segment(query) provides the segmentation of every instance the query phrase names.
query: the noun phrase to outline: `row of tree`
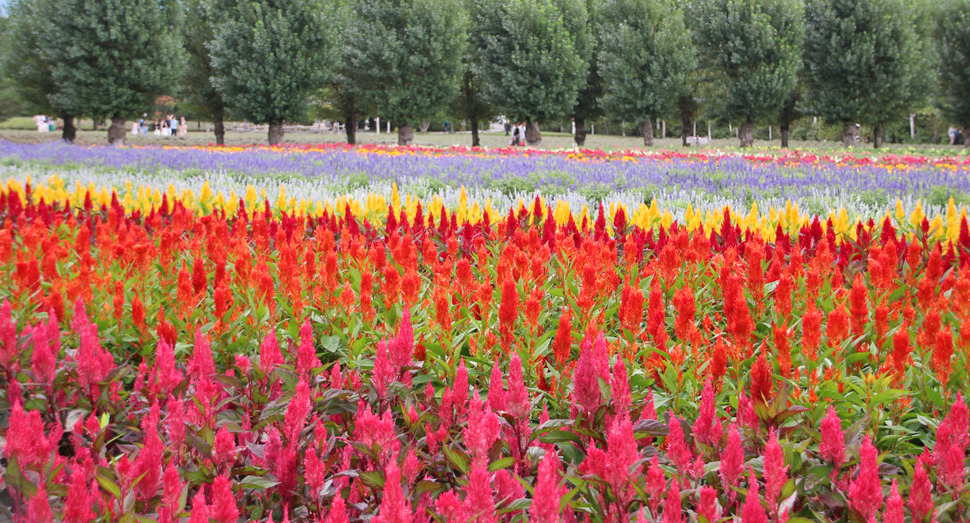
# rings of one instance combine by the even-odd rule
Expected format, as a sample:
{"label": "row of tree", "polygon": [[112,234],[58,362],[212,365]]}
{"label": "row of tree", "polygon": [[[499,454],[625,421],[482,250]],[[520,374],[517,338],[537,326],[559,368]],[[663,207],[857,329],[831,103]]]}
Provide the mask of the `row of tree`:
{"label": "row of tree", "polygon": [[534,146],[542,142],[538,123],[573,119],[577,145],[585,143],[586,122],[600,117],[639,122],[645,145],[652,145],[655,121],[680,116],[685,144],[689,126],[701,111],[715,121],[739,123],[740,145],[752,145],[754,123],[777,123],[786,147],[791,123],[805,113],[843,124],[845,145],[854,145],[859,122],[874,129],[874,144],[879,147],[885,126],[932,102],[954,123],[970,130],[970,0],[919,1],[893,0],[421,0],[13,0],[4,46],[4,69],[26,101],[65,120],[63,138],[73,141],[77,115],[112,119],[107,135],[111,144],[125,140],[125,119],[143,112],[159,94],[172,94],[191,106],[196,117],[212,118],[218,143],[223,143],[226,112],[269,125],[269,144],[283,140],[283,122],[303,119],[312,100],[322,101],[346,123],[348,142],[354,143],[358,119],[378,114],[397,125],[399,144],[411,143],[415,127],[447,107],[471,123],[473,145],[478,145],[478,124],[500,115],[526,123],[526,141]]}

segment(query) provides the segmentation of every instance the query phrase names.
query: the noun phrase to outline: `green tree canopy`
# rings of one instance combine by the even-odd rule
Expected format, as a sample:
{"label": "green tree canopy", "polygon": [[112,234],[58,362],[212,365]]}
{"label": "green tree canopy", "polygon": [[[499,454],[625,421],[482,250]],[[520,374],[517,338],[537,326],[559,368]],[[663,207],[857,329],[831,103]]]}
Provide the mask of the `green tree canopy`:
{"label": "green tree canopy", "polygon": [[688,93],[687,78],[697,65],[690,34],[685,26],[682,13],[672,0],[605,0],[600,8],[600,31],[602,46],[599,57],[600,70],[604,83],[604,92],[601,102],[608,115],[619,121],[635,121],[641,123],[645,145],[653,145],[653,120],[664,116],[674,109],[679,98]]}
{"label": "green tree canopy", "polygon": [[183,0],[181,4],[184,14],[184,20],[181,27],[181,37],[184,47],[187,61],[182,79],[181,92],[187,105],[196,119],[209,118],[213,121],[217,144],[223,145],[225,136],[224,121],[226,105],[222,95],[214,86],[212,80],[214,72],[208,44],[214,40],[215,28],[214,13],[211,12],[209,0]]}
{"label": "green tree canopy", "polygon": [[179,17],[171,5],[153,0],[41,0],[38,5],[45,20],[39,27],[55,28],[38,35],[37,48],[42,60],[49,63],[54,86],[47,94],[52,108],[72,114],[83,114],[98,118],[111,118],[112,124],[108,130],[108,141],[113,144],[123,143],[127,133],[126,118],[140,114],[152,107],[157,96],[175,91],[180,81],[183,59],[178,33]]}
{"label": "green tree canopy", "polygon": [[398,144],[407,145],[413,140],[414,125],[435,115],[456,95],[464,50],[467,19],[461,0],[363,0],[355,6],[357,12],[356,23],[348,35],[348,51],[352,64],[357,70],[358,84],[364,96],[375,101],[381,116],[398,126]]}
{"label": "green tree canopy", "polygon": [[915,54],[912,12],[899,0],[808,0],[806,7],[806,34],[804,52],[811,110],[825,120],[842,123],[845,146],[856,144],[856,123],[872,123],[877,129],[877,138],[881,138],[878,128],[894,117],[900,117],[912,104],[914,97],[913,87]]}
{"label": "green tree canopy", "polygon": [[476,0],[464,0],[464,6],[469,17],[469,23],[466,38],[466,42],[462,59],[462,70],[459,81],[459,91],[457,96],[452,100],[450,108],[451,112],[470,122],[472,137],[472,147],[480,146],[479,131],[479,122],[493,120],[499,113],[499,109],[486,97],[485,86],[482,76],[482,59],[480,35],[484,34],[479,24],[483,19],[476,10],[481,6]]}
{"label": "green tree canopy", "polygon": [[744,121],[740,129],[740,140],[742,148],[753,144],[753,121],[772,118],[780,112],[785,101],[796,86],[798,72],[801,67],[801,47],[804,35],[803,6],[800,0],[701,0],[696,20],[698,42],[705,65],[714,75],[714,81],[723,85],[723,100],[715,110],[719,118]]}
{"label": "green tree canopy", "polygon": [[573,39],[577,53],[587,64],[585,80],[580,83],[575,104],[571,113],[575,126],[574,140],[577,146],[585,146],[587,120],[591,121],[601,117],[605,113],[599,101],[604,92],[604,85],[600,70],[600,55],[599,51],[601,43],[599,31],[601,27],[599,20],[600,0],[586,0],[582,3],[558,0],[554,2],[563,14],[564,26]]}
{"label": "green tree canopy", "polygon": [[954,123],[962,127],[966,147],[970,148],[970,0],[947,0],[942,4],[937,21],[938,48],[940,64],[939,75],[941,93],[940,104],[946,116]]}
{"label": "green tree canopy", "polygon": [[335,12],[336,4],[329,0],[214,0],[210,12],[216,22],[213,39],[209,44],[213,69],[212,82],[229,106],[254,123],[269,123],[268,142],[273,146],[283,140],[284,121],[300,119],[305,116],[310,93],[325,84],[333,58],[332,32],[325,22]]}
{"label": "green tree canopy", "polygon": [[[482,58],[482,70],[487,97],[511,119],[527,122],[526,139],[530,145],[538,145],[542,142],[537,122],[559,120],[573,112],[579,90],[585,81],[588,67],[567,29],[563,14],[551,0],[477,0]],[[585,10],[584,6],[574,8]]]}

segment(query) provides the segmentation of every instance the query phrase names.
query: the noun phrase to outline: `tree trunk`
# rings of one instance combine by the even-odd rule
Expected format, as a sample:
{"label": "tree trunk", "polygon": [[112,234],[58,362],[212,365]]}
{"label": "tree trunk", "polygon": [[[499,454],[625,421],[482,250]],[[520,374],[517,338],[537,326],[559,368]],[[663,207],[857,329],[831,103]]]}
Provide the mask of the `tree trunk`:
{"label": "tree trunk", "polygon": [[62,140],[69,143],[74,143],[76,136],[77,129],[74,124],[74,115],[62,115],[61,118],[63,119],[64,123],[62,131]]}
{"label": "tree trunk", "polygon": [[479,130],[479,123],[477,119],[472,119],[471,123],[472,145],[474,147],[480,147]]}
{"label": "tree trunk", "polygon": [[963,129],[964,146],[965,148],[970,149],[970,126],[969,126]]}
{"label": "tree trunk", "polygon": [[398,145],[403,146],[409,146],[413,142],[414,134],[414,130],[413,126],[409,123],[403,125],[398,128]]}
{"label": "tree trunk", "polygon": [[430,121],[422,121],[420,127],[420,131],[423,135],[426,133],[430,125]]}
{"label": "tree trunk", "polygon": [[268,140],[269,146],[277,145],[282,143],[284,135],[283,125],[282,121],[269,121]]}
{"label": "tree trunk", "polygon": [[884,140],[884,130],[882,125],[875,125],[873,131],[873,144],[874,148],[880,148]]}
{"label": "tree trunk", "polygon": [[574,139],[575,143],[578,147],[582,147],[585,145],[585,141],[587,134],[585,127],[585,118],[574,117],[575,126],[575,130]]}
{"label": "tree trunk", "polygon": [[347,144],[352,145],[356,145],[356,134],[358,122],[355,118],[346,118],[345,133],[346,131],[346,140]]}
{"label": "tree trunk", "polygon": [[843,127],[843,142],[845,147],[852,147],[856,145],[856,129],[855,124],[845,123]]}
{"label": "tree trunk", "polygon": [[654,130],[652,125],[652,121],[649,117],[641,123],[641,128],[643,137],[644,145],[645,146],[649,147],[654,145]]}
{"label": "tree trunk", "polygon": [[222,115],[218,115],[213,118],[214,130],[217,145],[225,145],[225,129],[223,117]]}
{"label": "tree trunk", "polygon": [[98,129],[98,123],[96,118],[92,118],[92,123],[93,131],[97,131]]}
{"label": "tree trunk", "polygon": [[108,140],[110,145],[124,145],[126,141],[127,130],[125,118],[119,117],[111,117],[111,124],[108,129]]}
{"label": "tree trunk", "polygon": [[533,147],[537,147],[541,146],[542,137],[538,121],[527,121],[525,136],[527,144]]}
{"label": "tree trunk", "polygon": [[744,124],[740,128],[739,136],[740,146],[741,148],[749,147],[753,145],[753,122],[748,118]]}
{"label": "tree trunk", "polygon": [[691,116],[688,111],[681,111],[682,127],[682,147],[689,147],[688,141],[688,137],[691,133]]}
{"label": "tree trunk", "polygon": [[786,123],[780,126],[781,140],[781,148],[789,148],[790,124]]}

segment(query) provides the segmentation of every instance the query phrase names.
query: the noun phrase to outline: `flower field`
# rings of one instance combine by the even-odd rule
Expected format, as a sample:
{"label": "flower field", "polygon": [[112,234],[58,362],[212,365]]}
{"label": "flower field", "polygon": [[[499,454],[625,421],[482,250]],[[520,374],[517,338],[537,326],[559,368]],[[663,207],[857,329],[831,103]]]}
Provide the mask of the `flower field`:
{"label": "flower field", "polygon": [[[609,155],[407,149],[270,151],[91,149],[0,144],[4,182],[0,191],[0,510],[15,521],[118,522],[302,521],[395,523],[436,521],[625,522],[967,521],[970,517],[967,469],[970,336],[970,229],[959,195],[970,183],[964,159],[894,158],[876,160],[798,156]],[[501,189],[485,174],[503,162],[526,167],[501,179],[546,183],[534,173],[558,172],[562,190]],[[641,177],[680,180],[681,208],[662,189],[645,202]],[[585,176],[600,176],[618,190],[597,201]],[[743,200],[744,181],[758,178],[774,192]],[[375,176],[355,187],[340,186],[352,167]],[[837,202],[824,213],[805,210],[819,193]],[[866,185],[881,190],[886,202],[860,199]],[[314,165],[331,178],[300,171]]]}

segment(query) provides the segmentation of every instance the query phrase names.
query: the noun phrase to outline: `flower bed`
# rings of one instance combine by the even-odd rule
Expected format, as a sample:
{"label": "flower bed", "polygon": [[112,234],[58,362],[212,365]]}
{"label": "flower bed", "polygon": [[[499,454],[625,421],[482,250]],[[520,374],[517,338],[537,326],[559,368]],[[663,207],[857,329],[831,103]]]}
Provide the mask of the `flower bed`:
{"label": "flower bed", "polygon": [[48,200],[12,182],[0,198],[0,427],[4,427],[1,508],[26,521],[311,521],[694,521],[915,520],[960,521],[969,517],[966,478],[968,363],[970,344],[970,228],[955,210],[942,233],[927,220],[889,214],[876,221],[841,224],[806,218],[744,222],[726,208],[715,221],[639,221],[600,206],[588,216],[559,215],[539,200],[498,215],[458,220],[459,210],[442,205],[430,215],[404,204],[370,221],[345,205],[312,213],[245,201],[233,209],[165,194],[145,212],[122,197]]}

